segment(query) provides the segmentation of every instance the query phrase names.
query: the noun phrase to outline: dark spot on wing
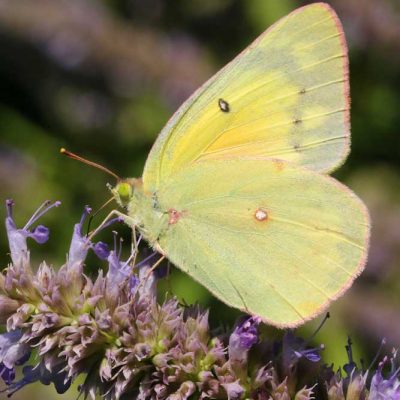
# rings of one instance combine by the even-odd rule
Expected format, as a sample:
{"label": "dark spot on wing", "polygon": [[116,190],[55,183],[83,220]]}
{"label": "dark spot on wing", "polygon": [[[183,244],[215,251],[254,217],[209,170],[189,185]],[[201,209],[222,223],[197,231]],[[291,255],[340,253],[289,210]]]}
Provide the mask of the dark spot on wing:
{"label": "dark spot on wing", "polygon": [[228,113],[230,110],[230,106],[228,102],[221,98],[219,99],[218,100],[218,104],[221,111],[224,112]]}
{"label": "dark spot on wing", "polygon": [[293,120],[293,124],[298,125],[302,123],[302,120],[300,118],[296,118]]}
{"label": "dark spot on wing", "polygon": [[305,94],[306,93],[306,89],[304,88],[302,88],[299,93],[301,94]]}

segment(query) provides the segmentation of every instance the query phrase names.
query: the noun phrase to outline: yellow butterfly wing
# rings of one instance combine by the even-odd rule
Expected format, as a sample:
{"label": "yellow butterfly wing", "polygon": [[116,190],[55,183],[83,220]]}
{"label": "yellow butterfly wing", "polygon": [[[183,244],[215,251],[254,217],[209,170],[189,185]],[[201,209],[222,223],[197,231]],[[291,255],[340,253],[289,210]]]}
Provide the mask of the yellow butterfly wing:
{"label": "yellow butterfly wing", "polygon": [[263,320],[279,327],[294,327],[323,311],[331,301],[340,296],[360,273],[364,267],[369,235],[369,218],[365,206],[351,191],[332,178],[291,164],[285,161],[269,159],[261,160],[213,160],[195,163],[175,175],[173,180],[161,186],[157,194],[159,205],[162,210],[176,211],[166,230],[158,239],[159,244],[169,259],[176,265],[210,290],[213,294],[226,303],[249,313],[261,316]]}
{"label": "yellow butterfly wing", "polygon": [[272,157],[287,160],[320,172],[329,172],[343,162],[349,150],[349,91],[347,49],[341,25],[335,13],[327,4],[317,3],[298,9],[279,21],[263,34],[237,57],[213,77],[188,99],[172,118],[160,134],[147,160],[143,176],[145,190],[154,191],[162,182],[194,162],[213,159],[249,157]]}

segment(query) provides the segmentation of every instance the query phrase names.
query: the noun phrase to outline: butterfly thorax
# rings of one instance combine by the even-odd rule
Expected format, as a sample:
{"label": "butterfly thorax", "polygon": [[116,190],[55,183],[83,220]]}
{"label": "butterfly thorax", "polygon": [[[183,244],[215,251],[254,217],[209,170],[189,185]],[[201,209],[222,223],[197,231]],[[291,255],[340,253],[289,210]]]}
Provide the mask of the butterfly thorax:
{"label": "butterfly thorax", "polygon": [[169,216],[167,212],[162,211],[158,203],[157,198],[155,193],[145,193],[143,187],[141,179],[129,178],[118,183],[112,190],[112,192],[118,204],[127,210],[128,217],[126,221],[132,228],[136,228],[151,245],[155,246],[160,236],[168,227]]}

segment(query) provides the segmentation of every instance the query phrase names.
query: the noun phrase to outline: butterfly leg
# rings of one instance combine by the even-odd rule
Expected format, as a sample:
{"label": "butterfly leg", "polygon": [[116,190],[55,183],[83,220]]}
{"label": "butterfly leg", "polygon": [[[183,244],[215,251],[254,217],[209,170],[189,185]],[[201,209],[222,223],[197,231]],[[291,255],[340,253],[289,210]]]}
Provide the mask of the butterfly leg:
{"label": "butterfly leg", "polygon": [[141,233],[139,236],[139,238],[137,238],[137,234],[136,229],[133,228],[132,231],[131,251],[131,255],[132,254],[136,255],[134,256],[133,265],[135,265],[138,252],[139,252],[139,245],[143,237]]}
{"label": "butterfly leg", "polygon": [[108,223],[111,218],[111,217],[115,216],[128,225],[134,229],[135,229],[135,222],[132,218],[125,214],[115,209],[110,212],[98,227],[89,235],[88,239],[90,240]]}
{"label": "butterfly leg", "polygon": [[142,278],[140,284],[140,285],[144,286],[147,282],[150,277],[153,273],[154,271],[161,263],[166,257],[163,254],[146,272],[146,274]]}

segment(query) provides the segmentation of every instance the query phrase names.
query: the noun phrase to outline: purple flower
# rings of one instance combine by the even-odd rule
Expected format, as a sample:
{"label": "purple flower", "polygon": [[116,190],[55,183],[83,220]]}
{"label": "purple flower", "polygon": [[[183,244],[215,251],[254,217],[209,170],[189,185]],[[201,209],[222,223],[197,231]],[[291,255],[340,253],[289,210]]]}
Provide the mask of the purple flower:
{"label": "purple flower", "polygon": [[109,263],[109,268],[107,274],[107,282],[109,289],[117,294],[119,290],[120,285],[127,281],[129,285],[129,289],[131,294],[133,294],[138,286],[140,281],[138,277],[132,271],[133,267],[130,263],[131,259],[130,257],[127,261],[120,261],[120,251],[117,255],[116,249],[110,251],[107,259]]}
{"label": "purple flower", "polygon": [[[4,381],[7,386],[10,386],[14,380],[16,376],[16,374],[15,367],[8,367],[2,362],[0,362],[0,378]],[[26,362],[27,362],[30,357],[30,351],[27,351],[26,354],[16,361],[14,365],[17,366],[22,365]],[[19,345],[19,348],[23,347],[23,348],[27,349],[26,345]]]}
{"label": "purple flower", "polygon": [[[79,223],[75,224],[73,234],[69,251],[68,256],[68,264],[71,265],[76,264],[74,263],[82,264],[86,258],[89,249],[93,249],[96,255],[101,259],[106,259],[109,257],[110,253],[106,244],[102,242],[93,243],[90,239],[92,235],[88,236],[88,235],[82,233],[83,224],[88,216],[91,212],[91,208],[89,206],[85,206],[85,208]],[[120,218],[115,218],[110,220],[103,224],[99,230],[94,233],[96,233],[105,228],[116,222],[122,221]]]}
{"label": "purple flower", "polygon": [[38,225],[38,226],[34,228],[30,236],[31,237],[38,243],[41,244],[43,244],[47,242],[49,238],[50,230],[46,227],[42,225]]}
{"label": "purple flower", "polygon": [[53,203],[47,201],[42,204],[32,216],[23,228],[19,229],[17,228],[12,216],[12,211],[14,203],[12,200],[6,200],[7,216],[5,221],[11,256],[13,263],[16,264],[20,261],[22,257],[27,257],[28,253],[27,242],[27,238],[30,237],[40,244],[45,243],[49,237],[49,229],[43,225],[39,225],[31,231],[30,228],[38,219],[54,207],[58,207],[62,202],[57,201]]}
{"label": "purple flower", "polygon": [[306,348],[306,341],[294,335],[292,331],[288,331],[284,336],[283,341],[283,355],[285,362],[288,366],[300,359],[304,358],[312,362],[317,362],[321,360],[320,352],[325,347],[322,345],[316,348]]}
{"label": "purple flower", "polygon": [[383,400],[387,399],[396,400],[400,400],[400,383],[399,379],[400,367],[395,370],[395,359],[398,352],[394,352],[393,356],[390,361],[391,361],[391,370],[387,379],[384,378],[382,372],[384,366],[388,360],[387,356],[383,360],[379,365],[377,370],[373,376],[371,381],[370,394],[370,398],[376,400]]}
{"label": "purple flower", "polygon": [[241,399],[243,394],[246,390],[240,385],[239,381],[235,381],[230,383],[222,384],[228,396],[228,400],[236,400]]}
{"label": "purple flower", "polygon": [[130,259],[124,262],[120,260],[120,255],[115,250],[111,250],[109,254],[108,259],[109,267],[107,275],[108,282],[113,286],[117,286],[123,282],[128,279],[131,274],[131,270],[132,268],[129,263]]}
{"label": "purple flower", "polygon": [[14,381],[15,377],[15,368],[9,368],[4,365],[4,363],[0,363],[0,376],[7,386],[11,384]]}
{"label": "purple flower", "polygon": [[110,251],[107,244],[103,242],[99,241],[93,246],[93,250],[98,257],[103,260],[106,260],[108,257],[110,253]]}
{"label": "purple flower", "polygon": [[257,343],[258,339],[258,333],[257,328],[261,321],[261,318],[255,316],[248,318],[237,326],[234,331],[230,336],[229,343],[229,357],[230,361],[234,361],[241,362],[247,360],[247,354],[250,349],[253,345]]}
{"label": "purple flower", "polygon": [[131,275],[132,271],[132,266],[130,265],[131,257],[126,261],[124,262],[120,260],[121,254],[121,246],[119,250],[117,248],[117,234],[118,233],[114,232],[114,249],[110,251],[107,258],[109,265],[107,276],[108,284],[112,287],[118,288],[119,285],[128,280]]}
{"label": "purple flower", "polygon": [[[125,261],[120,261],[121,253],[121,248],[117,250],[117,237],[115,233],[114,240],[114,249],[110,251],[107,258],[109,265],[107,276],[108,287],[113,291],[118,291],[121,284],[128,281],[129,289],[132,296],[138,288],[141,296],[147,294],[152,296],[155,295],[156,289],[155,287],[156,283],[155,275],[151,272],[151,268],[148,264],[151,258],[152,258],[158,253],[153,253],[148,257],[133,267],[132,262],[132,255]],[[139,270],[139,276],[133,272],[133,268]]]}
{"label": "purple flower", "polygon": [[68,254],[68,263],[71,265],[78,263],[80,264],[84,262],[88,252],[90,243],[85,235],[82,234],[82,230],[83,224],[87,217],[91,212],[91,207],[86,206],[82,215],[81,219],[79,223],[75,224],[72,238],[70,248]]}
{"label": "purple flower", "polygon": [[137,275],[132,274],[129,279],[129,286],[131,293],[133,293],[139,285],[140,281]]}
{"label": "purple flower", "polygon": [[323,345],[319,346],[321,347],[308,349],[298,350],[293,350],[294,353],[296,357],[301,358],[303,357],[312,362],[317,362],[321,360],[321,357],[320,352],[324,347]]}
{"label": "purple flower", "polygon": [[20,365],[26,361],[30,354],[30,349],[28,345],[19,341],[22,337],[22,332],[19,330],[14,330],[0,335],[0,362],[2,366],[10,370],[12,370],[16,365]]}
{"label": "purple flower", "polygon": [[12,396],[16,392],[28,384],[33,383],[39,381],[43,384],[48,385],[51,383],[53,383],[56,389],[57,393],[61,394],[66,392],[69,388],[71,384],[71,380],[67,376],[66,372],[61,371],[62,364],[58,367],[54,367],[51,372],[45,367],[42,362],[34,367],[29,365],[23,368],[23,378],[17,381],[10,384],[7,390],[8,397]]}
{"label": "purple flower", "polygon": [[15,313],[18,308],[19,308],[20,304],[19,302],[5,295],[0,295],[0,324],[5,324],[7,320],[11,315]]}

